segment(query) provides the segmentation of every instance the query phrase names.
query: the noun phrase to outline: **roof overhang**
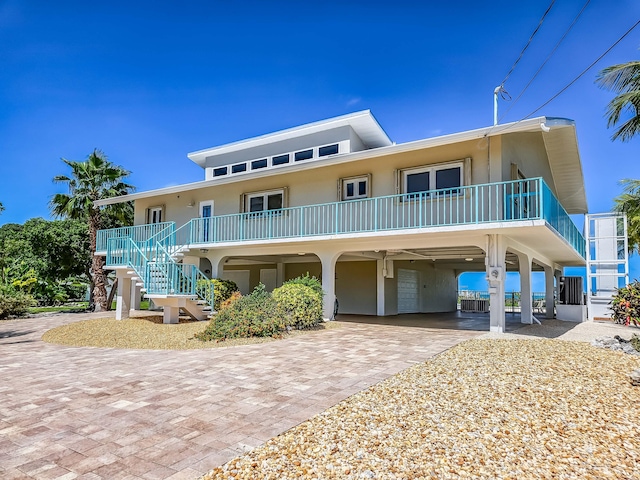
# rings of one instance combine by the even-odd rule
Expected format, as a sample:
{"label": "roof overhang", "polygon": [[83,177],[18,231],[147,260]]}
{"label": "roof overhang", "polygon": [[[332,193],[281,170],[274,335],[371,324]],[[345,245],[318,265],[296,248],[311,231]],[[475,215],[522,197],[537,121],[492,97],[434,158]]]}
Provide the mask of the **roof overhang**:
{"label": "roof overhang", "polygon": [[360,138],[368,149],[388,146],[393,143],[369,110],[365,110],[345,115],[263,135],[211,148],[189,153],[187,157],[204,169],[206,160],[210,156],[220,155],[260,146],[275,142],[287,140],[344,126],[350,126]]}
{"label": "roof overhang", "polygon": [[[162,195],[173,194],[226,184],[241,182],[251,178],[261,178],[286,173],[318,168],[360,160],[419,150],[519,132],[542,132],[555,181],[553,188],[563,205],[570,214],[587,212],[587,208],[582,169],[577,144],[574,121],[568,119],[545,117],[537,117],[532,119],[493,126],[399,144],[392,144],[373,149],[333,156],[322,161],[296,164],[280,168],[267,169],[163,188],[95,201],[95,206],[100,206]],[[555,178],[556,172],[559,177]]]}

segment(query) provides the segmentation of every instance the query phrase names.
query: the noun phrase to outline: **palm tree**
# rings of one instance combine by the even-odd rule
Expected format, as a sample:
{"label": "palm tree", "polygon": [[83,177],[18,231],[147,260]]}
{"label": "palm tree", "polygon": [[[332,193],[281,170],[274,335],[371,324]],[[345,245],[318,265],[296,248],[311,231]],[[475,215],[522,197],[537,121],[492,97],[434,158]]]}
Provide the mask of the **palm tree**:
{"label": "palm tree", "polygon": [[628,224],[628,248],[630,253],[635,252],[640,253],[640,180],[632,179],[624,179],[620,182],[623,186],[623,193],[614,199],[615,204],[614,209],[615,211],[626,213]]}
{"label": "palm tree", "polygon": [[[104,258],[95,255],[97,231],[101,228],[105,217],[105,211],[93,205],[96,200],[124,195],[133,191],[134,187],[122,181],[131,173],[123,168],[109,162],[105,154],[96,149],[88,156],[86,161],[73,161],[62,158],[63,162],[71,168],[71,176],[60,175],[53,178],[54,182],[68,184],[69,194],[55,194],[50,203],[51,212],[56,216],[87,221],[90,244],[90,250],[92,254],[91,271],[93,290],[93,303],[95,311],[107,310],[106,276],[104,272]],[[129,206],[125,203],[109,206],[110,215],[125,221]]]}
{"label": "palm tree", "polygon": [[598,74],[596,82],[602,87],[613,91],[617,94],[608,105],[607,110],[608,127],[617,126],[622,116],[628,113],[632,116],[620,124],[612,136],[612,140],[619,139],[626,142],[636,135],[640,133],[640,61],[633,61],[624,64],[614,65],[604,69]]}
{"label": "palm tree", "polygon": [[1,202],[0,203],[0,215],[5,209],[5,208]]}

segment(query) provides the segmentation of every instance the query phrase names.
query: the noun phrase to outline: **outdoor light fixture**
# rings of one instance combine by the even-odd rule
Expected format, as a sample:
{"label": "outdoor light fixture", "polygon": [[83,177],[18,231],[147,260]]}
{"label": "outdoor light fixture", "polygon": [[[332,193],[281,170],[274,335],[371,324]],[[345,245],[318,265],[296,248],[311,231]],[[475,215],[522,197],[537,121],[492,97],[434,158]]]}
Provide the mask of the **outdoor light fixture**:
{"label": "outdoor light fixture", "polygon": [[204,254],[208,253],[208,249],[203,248],[199,250],[201,251],[200,252]]}
{"label": "outdoor light fixture", "polygon": [[465,261],[469,261],[467,262],[473,261],[473,258],[465,258]]}

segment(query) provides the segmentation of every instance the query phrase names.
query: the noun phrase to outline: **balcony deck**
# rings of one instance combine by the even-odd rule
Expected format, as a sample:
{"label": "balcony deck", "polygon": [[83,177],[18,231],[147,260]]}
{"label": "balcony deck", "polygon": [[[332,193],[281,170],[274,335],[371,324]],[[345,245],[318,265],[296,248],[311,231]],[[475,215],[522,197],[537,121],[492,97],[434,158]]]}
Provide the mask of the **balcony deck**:
{"label": "balcony deck", "polygon": [[109,238],[127,237],[141,243],[150,239],[167,247],[192,246],[238,245],[272,241],[280,242],[387,234],[456,230],[545,225],[563,239],[581,258],[585,258],[585,240],[562,206],[542,179],[536,178],[431,191],[287,208],[268,211],[233,214],[193,219],[177,229],[173,223],[146,225],[99,231],[97,254],[106,254]]}

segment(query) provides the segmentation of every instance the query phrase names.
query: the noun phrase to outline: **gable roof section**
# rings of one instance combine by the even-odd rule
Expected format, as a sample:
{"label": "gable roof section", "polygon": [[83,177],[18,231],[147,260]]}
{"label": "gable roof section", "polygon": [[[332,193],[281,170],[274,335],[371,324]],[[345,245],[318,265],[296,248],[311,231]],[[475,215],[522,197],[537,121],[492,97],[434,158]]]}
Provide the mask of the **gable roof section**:
{"label": "gable roof section", "polygon": [[[229,183],[240,182],[250,178],[263,177],[338,164],[365,159],[400,153],[518,132],[542,132],[552,172],[554,185],[549,185],[569,214],[587,213],[586,194],[584,188],[584,180],[578,147],[574,120],[548,117],[537,117],[531,119],[419,140],[401,144],[393,144],[372,149],[335,156],[319,162],[303,163],[283,169],[275,168],[190,183],[100,200],[94,203],[98,206],[113,204],[144,198],[177,193]],[[243,144],[237,142],[226,146]]]}
{"label": "gable roof section", "polygon": [[332,129],[343,126],[350,126],[360,138],[366,147],[370,149],[392,145],[392,142],[369,110],[364,110],[358,112],[307,124],[227,144],[194,152],[188,154],[187,157],[204,169],[207,157],[229,153],[315,133]]}

